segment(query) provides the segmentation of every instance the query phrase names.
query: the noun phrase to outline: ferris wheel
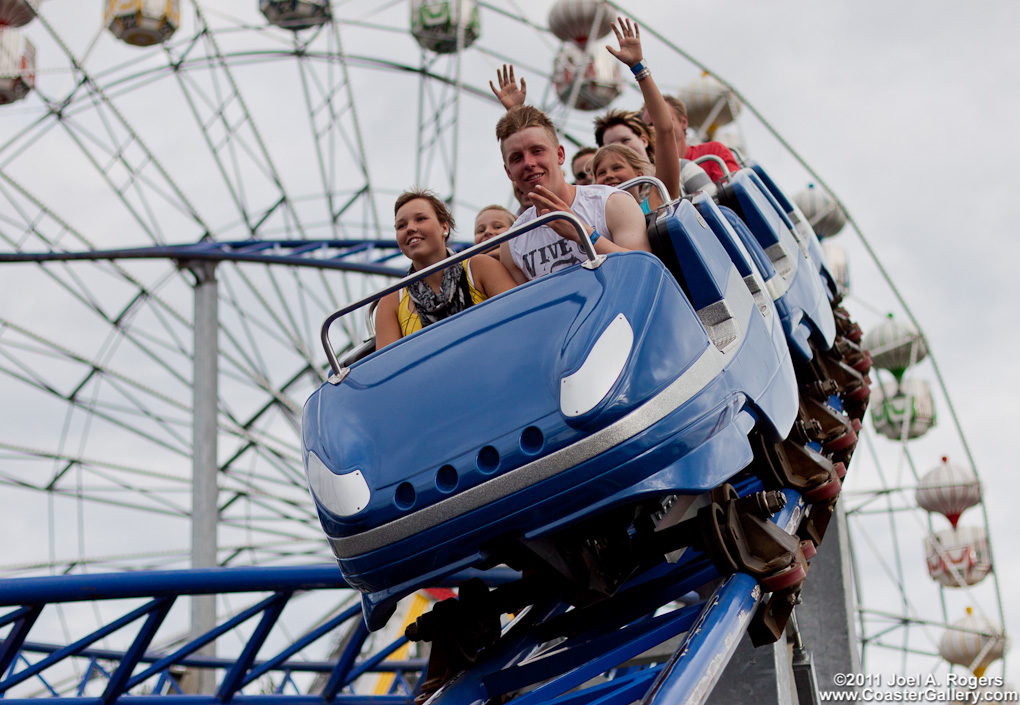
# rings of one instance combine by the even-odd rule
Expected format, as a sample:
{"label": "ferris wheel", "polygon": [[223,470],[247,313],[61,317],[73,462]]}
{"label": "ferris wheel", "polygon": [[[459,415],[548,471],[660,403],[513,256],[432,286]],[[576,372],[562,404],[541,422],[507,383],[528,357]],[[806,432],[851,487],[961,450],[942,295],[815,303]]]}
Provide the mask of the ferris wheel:
{"label": "ferris wheel", "polygon": [[[635,108],[640,97],[587,38],[604,36],[616,6],[578,3],[489,3],[271,1],[116,2],[99,9],[69,0],[0,3],[18,11],[0,31],[0,218],[0,249],[10,254],[107,253],[83,262],[38,260],[0,266],[0,370],[6,391],[0,418],[0,472],[9,522],[26,536],[0,567],[8,575],[186,566],[193,557],[192,419],[197,413],[201,287],[215,280],[218,386],[215,404],[218,533],[212,559],[218,566],[329,561],[301,468],[300,406],[325,377],[328,366],[318,347],[318,325],[330,312],[377,289],[407,265],[388,241],[393,196],[411,184],[429,185],[452,204],[462,225],[488,202],[516,205],[499,163],[491,128],[502,111],[488,87],[496,68],[512,62],[529,83],[529,98],[552,114],[568,147],[590,144],[592,112],[613,105]],[[984,668],[1002,654],[1002,607],[991,558],[987,519],[973,500],[961,528],[919,508],[914,493],[928,467],[966,467],[917,491],[936,511],[974,493],[966,443],[931,412],[949,402],[924,359],[923,338],[901,325],[875,346],[900,351],[901,359],[879,375],[880,393],[846,484],[858,632],[867,669],[912,673],[945,670],[948,652],[964,667]],[[663,86],[686,97],[700,135],[724,140],[753,158],[758,147],[745,141],[743,124],[758,117],[651,24],[642,25],[653,64],[677,68]],[[867,331],[878,330],[890,308],[898,325],[911,318],[892,293],[858,298],[851,286],[847,298]],[[820,184],[797,201],[819,233],[839,229],[839,207]],[[791,187],[813,178],[795,158],[768,167]],[[368,335],[364,322],[346,323],[344,345],[354,347]],[[975,625],[961,627],[939,653],[948,626],[967,615]]]}

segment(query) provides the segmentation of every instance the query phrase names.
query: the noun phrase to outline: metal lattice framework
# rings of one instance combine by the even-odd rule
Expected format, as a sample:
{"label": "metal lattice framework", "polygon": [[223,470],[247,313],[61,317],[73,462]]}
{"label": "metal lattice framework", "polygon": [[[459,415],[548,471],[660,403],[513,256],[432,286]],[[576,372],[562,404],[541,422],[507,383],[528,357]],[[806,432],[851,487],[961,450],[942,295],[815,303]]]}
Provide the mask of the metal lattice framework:
{"label": "metal lattice framework", "polygon": [[[559,106],[549,78],[557,42],[543,27],[544,13],[481,2],[483,38],[460,53],[441,57],[421,50],[409,35],[405,2],[333,3],[334,21],[296,34],[268,25],[255,6],[212,0],[184,2],[185,23],[167,44],[143,50],[122,46],[102,27],[98,10],[67,0],[49,0],[26,31],[40,50],[37,87],[24,102],[0,109],[0,259],[30,261],[1,265],[0,372],[6,398],[0,410],[0,483],[9,499],[8,522],[34,528],[2,563],[4,575],[187,566],[191,499],[195,276],[185,263],[216,257],[219,288],[219,565],[320,561],[328,558],[301,473],[299,422],[301,403],[323,378],[326,363],[317,346],[318,326],[325,314],[375,289],[405,265],[386,241],[392,195],[415,182],[430,185],[452,202],[462,223],[486,202],[511,200],[490,133],[500,111],[487,86],[497,65],[512,61],[528,79],[532,98],[554,114],[568,144],[589,144],[591,115]],[[886,649],[895,652],[900,672],[945,668],[932,658],[943,625],[959,616],[961,600],[986,605],[990,620],[1002,622],[1000,591],[991,582],[963,595],[929,585],[919,551],[930,520],[912,505],[912,488],[929,457],[968,452],[961,434],[894,447],[865,433],[847,494],[862,608],[858,625],[875,669],[887,667]],[[645,23],[648,50],[656,65],[686,67],[660,85],[674,89],[704,68]],[[849,301],[862,320],[884,314],[897,292],[876,288]],[[803,178],[806,165],[770,165],[787,184]],[[367,333],[361,322],[347,323],[345,345],[358,344]],[[127,252],[149,247],[158,258],[125,258]],[[637,104],[633,85],[620,103]],[[74,253],[43,262],[40,253]],[[478,160],[478,143],[492,152]]]}

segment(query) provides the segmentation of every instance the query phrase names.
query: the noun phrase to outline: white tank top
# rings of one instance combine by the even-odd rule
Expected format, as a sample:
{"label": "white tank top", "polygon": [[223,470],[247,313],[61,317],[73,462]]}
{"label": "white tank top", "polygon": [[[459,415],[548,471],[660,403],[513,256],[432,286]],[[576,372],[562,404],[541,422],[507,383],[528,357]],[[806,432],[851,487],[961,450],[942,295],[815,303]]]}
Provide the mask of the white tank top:
{"label": "white tank top", "polygon": [[[509,244],[513,261],[529,280],[545,275],[586,260],[584,252],[576,242],[564,239],[546,225],[512,239]],[[599,185],[578,185],[571,208],[583,223],[593,227],[604,237],[612,239],[607,227],[605,215],[605,205],[609,196],[615,193],[624,193],[615,187]],[[516,219],[514,228],[536,219],[536,210],[533,205]]]}

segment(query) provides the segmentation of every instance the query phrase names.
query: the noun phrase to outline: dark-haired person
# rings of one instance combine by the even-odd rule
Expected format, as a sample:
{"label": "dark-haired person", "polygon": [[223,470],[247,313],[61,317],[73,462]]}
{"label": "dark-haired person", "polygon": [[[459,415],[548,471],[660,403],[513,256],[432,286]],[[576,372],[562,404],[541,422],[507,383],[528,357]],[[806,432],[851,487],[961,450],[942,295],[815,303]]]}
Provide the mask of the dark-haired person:
{"label": "dark-haired person", "polygon": [[574,177],[574,185],[589,185],[595,182],[590,168],[591,158],[597,151],[597,147],[583,147],[576,152],[571,161],[571,170]]}
{"label": "dark-haired person", "polygon": [[[644,63],[639,27],[628,19],[619,18],[612,27],[619,44],[619,50],[607,45],[606,49],[616,58],[630,68],[646,102],[651,128],[634,113],[612,111],[596,121],[595,138],[600,147],[616,144],[631,148],[654,165],[653,175],[663,182],[671,201],[680,197],[680,166],[670,113],[648,67]],[[655,193],[641,199],[644,211],[648,212],[648,197],[653,199],[652,208],[662,205],[659,195]]]}
{"label": "dark-haired person", "polygon": [[[477,255],[464,262],[448,267],[385,297],[380,302],[376,316],[376,350],[380,349],[400,338],[514,287],[514,280],[500,262],[486,255]],[[411,260],[409,275],[445,259],[451,254],[446,245],[455,222],[445,203],[433,192],[422,189],[412,189],[399,196],[394,207],[396,239],[401,252]]]}

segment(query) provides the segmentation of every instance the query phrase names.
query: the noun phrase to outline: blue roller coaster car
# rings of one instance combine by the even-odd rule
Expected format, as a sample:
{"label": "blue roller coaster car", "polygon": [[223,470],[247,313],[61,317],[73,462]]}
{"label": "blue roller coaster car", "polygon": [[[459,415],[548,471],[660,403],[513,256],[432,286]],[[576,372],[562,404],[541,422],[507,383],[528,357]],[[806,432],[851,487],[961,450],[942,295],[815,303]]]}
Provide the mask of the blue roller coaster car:
{"label": "blue roller coaster car", "polygon": [[749,167],[760,181],[766,194],[773,202],[774,206],[789,222],[795,236],[808,258],[818,271],[829,299],[834,301],[840,297],[836,280],[828,269],[819,239],[805,215],[800,210],[785,194],[771,177],[764,167],[756,163],[751,163]]}
{"label": "blue roller coaster car", "polygon": [[820,248],[809,247],[807,238],[796,228],[772,193],[752,168],[735,173],[728,183],[720,187],[718,199],[726,219],[750,251],[761,271],[783,321],[792,350],[799,360],[809,360],[813,357],[812,344],[818,349],[829,349],[835,340],[836,329],[831,306],[831,297],[822,274],[825,270]]}
{"label": "blue roller coaster car", "polygon": [[305,471],[322,525],[345,579],[362,592],[366,621],[372,630],[383,626],[399,598],[462,568],[500,563],[507,544],[539,541],[611,511],[634,507],[672,495],[697,495],[720,486],[753,460],[748,435],[753,429],[777,443],[787,436],[799,410],[797,383],[779,315],[746,248],[728,247],[708,221],[720,214],[713,204],[682,201],[667,208],[654,224],[663,260],[643,252],[615,253],[530,282],[411,335],[347,367],[310,396],[303,413]]}

